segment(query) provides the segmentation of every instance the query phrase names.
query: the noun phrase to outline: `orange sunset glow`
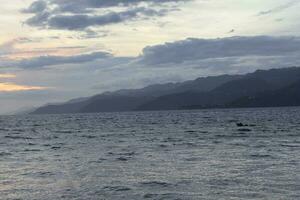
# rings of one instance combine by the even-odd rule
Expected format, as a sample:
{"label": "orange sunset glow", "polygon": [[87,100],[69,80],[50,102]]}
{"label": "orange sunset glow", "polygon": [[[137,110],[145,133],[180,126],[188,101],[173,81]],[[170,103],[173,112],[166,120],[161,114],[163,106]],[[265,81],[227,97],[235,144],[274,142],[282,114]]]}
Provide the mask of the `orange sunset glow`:
{"label": "orange sunset glow", "polygon": [[0,78],[16,78],[16,75],[12,74],[0,74]]}
{"label": "orange sunset glow", "polygon": [[11,92],[22,91],[37,90],[41,90],[46,88],[43,87],[33,86],[29,86],[19,85],[12,83],[0,83],[0,92]]}

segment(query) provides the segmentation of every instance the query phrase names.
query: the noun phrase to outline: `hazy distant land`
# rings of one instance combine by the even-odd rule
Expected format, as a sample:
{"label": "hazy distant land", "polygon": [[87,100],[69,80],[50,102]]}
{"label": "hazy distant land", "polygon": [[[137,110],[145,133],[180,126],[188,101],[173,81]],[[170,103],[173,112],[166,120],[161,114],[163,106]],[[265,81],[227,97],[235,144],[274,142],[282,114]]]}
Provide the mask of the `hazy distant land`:
{"label": "hazy distant land", "polygon": [[32,114],[56,114],[79,113],[111,112],[132,111],[159,110],[201,109],[202,108],[223,108],[246,107],[268,107],[291,106],[300,106],[300,67],[287,68],[266,70],[257,70],[256,72],[243,75],[226,75],[206,77],[180,83],[172,83],[152,85],[141,89],[133,89],[121,90],[113,92],[107,92],[87,98],[82,98],[76,99],[60,104],[49,104],[35,110]]}

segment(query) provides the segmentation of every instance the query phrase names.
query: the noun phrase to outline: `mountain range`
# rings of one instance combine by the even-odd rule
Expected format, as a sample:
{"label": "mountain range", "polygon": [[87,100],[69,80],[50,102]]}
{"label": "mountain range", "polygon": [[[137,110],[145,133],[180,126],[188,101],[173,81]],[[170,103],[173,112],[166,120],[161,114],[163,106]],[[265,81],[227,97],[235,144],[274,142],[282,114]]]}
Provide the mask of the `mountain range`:
{"label": "mountain range", "polygon": [[204,77],[193,80],[180,83],[172,83],[151,85],[140,89],[126,89],[113,92],[107,92],[97,95],[91,97],[74,99],[61,104],[50,104],[36,109],[30,114],[54,114],[77,113],[110,112],[133,111],[156,110],[198,109],[205,108],[253,107],[288,106],[300,106],[300,67],[292,67],[287,68],[264,70],[258,70],[252,73],[241,75],[227,75]]}

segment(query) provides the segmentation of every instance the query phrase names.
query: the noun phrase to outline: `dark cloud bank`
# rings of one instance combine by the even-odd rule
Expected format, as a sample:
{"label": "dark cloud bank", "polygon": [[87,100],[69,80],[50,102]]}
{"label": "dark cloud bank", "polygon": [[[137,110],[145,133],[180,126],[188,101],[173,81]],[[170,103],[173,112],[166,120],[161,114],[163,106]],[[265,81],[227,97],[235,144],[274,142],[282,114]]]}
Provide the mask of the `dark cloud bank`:
{"label": "dark cloud bank", "polygon": [[[282,60],[289,63],[294,61],[289,59],[292,56],[298,57],[300,54],[300,38],[296,37],[282,37],[260,36],[253,37],[236,37],[213,39],[201,39],[191,38],[184,40],[154,46],[146,47],[140,56],[131,58],[131,62],[138,66],[157,67],[171,67],[175,65],[180,65],[185,66],[184,62],[194,62],[197,64],[209,59],[211,64],[213,65],[213,60],[222,60],[230,58],[241,58],[254,56],[266,58],[271,57],[278,57]],[[55,56],[45,56],[22,60],[16,63],[12,63],[16,66],[23,68],[38,68],[56,65],[86,63],[100,59],[104,59],[108,58],[113,59],[122,59],[105,52],[96,52],[92,53],[65,57]]]}
{"label": "dark cloud bank", "polygon": [[191,38],[184,40],[145,48],[141,57],[141,62],[149,65],[153,65],[171,63],[180,63],[191,60],[197,60],[232,57],[255,56],[282,56],[296,53],[300,53],[300,38],[296,37],[282,37],[260,36],[253,37],[236,37],[213,39],[201,39]]}
{"label": "dark cloud bank", "polygon": [[[174,10],[174,6],[167,6],[165,5],[175,4],[179,2],[191,1],[189,0],[117,0],[112,1],[110,0],[79,0],[75,1],[71,0],[39,0],[34,2],[27,8],[23,10],[23,13],[30,13],[34,15],[24,23],[31,26],[52,29],[77,30],[83,30],[90,27],[97,26],[101,26],[119,23],[137,19],[147,17],[162,16],[170,11]],[[121,11],[113,11],[115,7],[124,9]]]}
{"label": "dark cloud bank", "polygon": [[35,69],[50,66],[56,65],[71,64],[79,64],[83,63],[90,62],[100,59],[104,59],[112,56],[108,53],[104,52],[92,52],[94,53],[76,55],[72,56],[44,56],[36,57],[29,59],[25,59],[15,63],[12,64],[15,65],[15,66],[28,69]]}

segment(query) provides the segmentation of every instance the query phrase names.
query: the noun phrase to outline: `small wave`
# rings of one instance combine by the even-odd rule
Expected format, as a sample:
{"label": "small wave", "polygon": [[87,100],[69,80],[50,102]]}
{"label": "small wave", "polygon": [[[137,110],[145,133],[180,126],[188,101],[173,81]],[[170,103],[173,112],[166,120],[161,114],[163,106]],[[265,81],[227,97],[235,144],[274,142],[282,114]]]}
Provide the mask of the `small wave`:
{"label": "small wave", "polygon": [[186,158],[185,161],[192,162],[202,160],[200,158],[196,157],[192,157],[190,158]]}
{"label": "small wave", "polygon": [[189,133],[197,133],[197,131],[193,130],[187,130],[184,132]]}
{"label": "small wave", "polygon": [[160,194],[155,194],[147,193],[149,194],[145,194],[143,197],[143,198],[148,199],[154,199],[158,197],[159,195]]}
{"label": "small wave", "polygon": [[253,130],[246,128],[241,128],[239,129],[238,130],[238,131],[243,132],[251,132]]}
{"label": "small wave", "polygon": [[228,120],[227,121],[227,122],[232,123],[238,123],[239,121],[235,119],[230,119]]}
{"label": "small wave", "polygon": [[39,149],[25,149],[24,152],[38,152],[42,150]]}
{"label": "small wave", "polygon": [[133,158],[133,157],[136,153],[132,151],[132,152],[116,153],[110,152],[106,153],[109,154],[107,155],[111,157],[112,156],[117,156],[119,157],[115,159],[118,161],[128,161],[128,160]]}
{"label": "small wave", "polygon": [[107,160],[102,158],[98,160],[89,161],[90,164],[95,163],[97,164],[102,163]]}
{"label": "small wave", "polygon": [[181,139],[177,138],[173,138],[169,137],[165,139],[162,141],[167,143],[170,142],[176,143],[177,142],[181,142],[184,140],[180,138]]}
{"label": "small wave", "polygon": [[131,189],[131,188],[123,186],[105,186],[104,188],[103,186],[103,190],[113,191],[118,192],[130,191]]}
{"label": "small wave", "polygon": [[123,157],[119,157],[115,160],[122,161],[124,162],[129,160],[129,158]]}
{"label": "small wave", "polygon": [[58,130],[54,132],[57,133],[70,134],[74,132],[70,130],[69,130]]}
{"label": "small wave", "polygon": [[144,194],[143,197],[145,199],[158,199],[163,200],[161,199],[168,200],[182,200],[182,198],[178,197],[181,195],[174,193],[164,193],[160,194],[152,193],[146,193],[148,194]]}
{"label": "small wave", "polygon": [[13,154],[6,152],[5,152],[0,152],[0,157],[5,156],[9,156]]}
{"label": "small wave", "polygon": [[27,140],[34,139],[34,138],[22,136],[5,136],[5,138],[12,139],[20,139]]}
{"label": "small wave", "polygon": [[90,139],[97,138],[97,136],[91,135],[83,135],[80,137]]}
{"label": "small wave", "polygon": [[59,146],[54,146],[52,147],[51,148],[51,149],[56,150],[61,149],[61,147]]}
{"label": "small wave", "polygon": [[257,158],[272,158],[272,156],[267,154],[253,154],[249,156],[252,156],[250,157]]}
{"label": "small wave", "polygon": [[42,171],[38,172],[32,172],[21,174],[24,176],[30,176],[34,177],[47,178],[51,176],[52,176],[56,175],[52,172],[45,171]]}
{"label": "small wave", "polygon": [[167,148],[169,146],[164,144],[162,144],[157,145],[161,148]]}
{"label": "small wave", "polygon": [[136,153],[132,151],[133,152],[127,152],[121,153],[118,155],[127,156],[134,156]]}
{"label": "small wave", "polygon": [[295,148],[299,148],[300,146],[300,145],[284,144],[282,144],[279,146],[286,147]]}
{"label": "small wave", "polygon": [[155,187],[169,187],[173,185],[171,184],[166,182],[158,181],[151,181],[147,182],[141,182],[140,184],[144,186]]}

